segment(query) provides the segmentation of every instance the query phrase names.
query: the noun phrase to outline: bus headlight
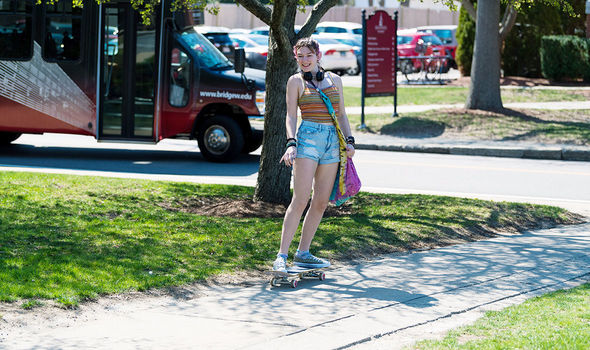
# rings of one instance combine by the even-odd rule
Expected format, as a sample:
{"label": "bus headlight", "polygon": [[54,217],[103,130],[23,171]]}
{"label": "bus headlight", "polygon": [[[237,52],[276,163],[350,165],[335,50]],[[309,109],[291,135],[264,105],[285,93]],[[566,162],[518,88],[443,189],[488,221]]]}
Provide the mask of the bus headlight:
{"label": "bus headlight", "polygon": [[256,105],[261,115],[264,115],[265,111],[265,91],[257,91],[256,94]]}

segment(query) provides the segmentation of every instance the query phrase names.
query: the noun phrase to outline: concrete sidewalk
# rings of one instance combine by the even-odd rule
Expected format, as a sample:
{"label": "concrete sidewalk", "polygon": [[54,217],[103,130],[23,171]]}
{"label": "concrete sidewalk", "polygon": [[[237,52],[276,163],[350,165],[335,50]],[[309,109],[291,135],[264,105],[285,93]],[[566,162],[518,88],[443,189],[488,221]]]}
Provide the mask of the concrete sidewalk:
{"label": "concrete sidewalk", "polygon": [[[474,312],[503,307],[548,291],[569,287],[590,281],[590,223],[525,233],[426,251],[387,256],[382,259],[334,268],[328,271],[326,281],[304,280],[296,290],[288,287],[272,288],[262,279],[255,279],[250,287],[215,286],[204,288],[198,297],[183,297],[165,296],[126,301],[103,307],[90,305],[72,313],[70,321],[63,324],[44,323],[0,331],[0,349],[234,349],[338,349],[358,347],[392,349],[472,320]],[[428,329],[412,335],[407,332]]]}
{"label": "concrete sidewalk", "polygon": [[[425,138],[406,138],[357,132],[355,134],[357,149],[381,150],[388,151],[433,153],[463,155],[488,156],[539,159],[580,161],[590,161],[590,146],[577,146],[565,144],[546,144],[522,141],[493,141],[471,140],[456,140],[439,137]],[[503,105],[507,108],[544,109],[590,109],[590,101],[578,101],[574,102],[513,103],[507,103]],[[463,104],[450,105],[410,105],[398,106],[397,113],[421,112],[434,109],[463,107]],[[365,114],[393,114],[393,106],[365,107]],[[347,114],[354,115],[361,113],[361,107],[346,107]]]}

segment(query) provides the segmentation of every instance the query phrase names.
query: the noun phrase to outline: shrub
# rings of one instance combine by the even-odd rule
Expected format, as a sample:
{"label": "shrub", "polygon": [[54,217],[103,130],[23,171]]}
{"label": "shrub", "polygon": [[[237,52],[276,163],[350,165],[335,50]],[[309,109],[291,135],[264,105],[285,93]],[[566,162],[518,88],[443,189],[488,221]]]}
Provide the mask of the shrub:
{"label": "shrub", "polygon": [[542,73],[545,78],[556,81],[582,78],[586,81],[590,81],[590,40],[575,36],[567,35],[565,36],[544,36],[541,41],[541,45],[540,56]]}
{"label": "shrub", "polygon": [[464,8],[460,9],[459,21],[456,34],[458,45],[456,52],[456,61],[460,71],[463,76],[470,76],[472,61],[475,37],[475,23]]}
{"label": "shrub", "polygon": [[502,67],[506,76],[516,76],[537,77],[541,77],[540,48],[542,35],[563,35],[560,12],[557,8],[541,3],[534,3],[517,15],[517,21],[510,31],[503,44],[502,59]]}

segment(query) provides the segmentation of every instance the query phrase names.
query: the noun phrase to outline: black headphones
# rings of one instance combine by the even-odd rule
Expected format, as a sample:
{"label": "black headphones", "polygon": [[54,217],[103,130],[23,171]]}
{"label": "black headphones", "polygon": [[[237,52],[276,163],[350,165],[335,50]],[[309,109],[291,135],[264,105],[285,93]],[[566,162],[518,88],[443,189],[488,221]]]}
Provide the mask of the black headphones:
{"label": "black headphones", "polygon": [[[313,75],[312,73],[307,71],[308,72],[301,72],[302,74],[303,79],[307,81],[312,81],[313,79]],[[318,82],[323,80],[324,78],[324,72],[320,69],[316,72],[316,76],[315,77]]]}

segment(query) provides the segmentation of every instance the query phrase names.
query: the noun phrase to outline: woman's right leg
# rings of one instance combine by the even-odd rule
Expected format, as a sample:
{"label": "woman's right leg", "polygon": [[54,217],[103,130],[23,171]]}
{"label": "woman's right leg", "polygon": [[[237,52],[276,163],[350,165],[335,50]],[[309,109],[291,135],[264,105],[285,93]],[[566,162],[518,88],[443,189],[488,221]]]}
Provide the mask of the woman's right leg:
{"label": "woman's right leg", "polygon": [[316,161],[308,158],[296,158],[293,170],[293,195],[292,200],[285,214],[282,230],[280,250],[279,254],[288,254],[289,247],[301,220],[301,216],[310,199],[311,192],[314,175],[318,165]]}

